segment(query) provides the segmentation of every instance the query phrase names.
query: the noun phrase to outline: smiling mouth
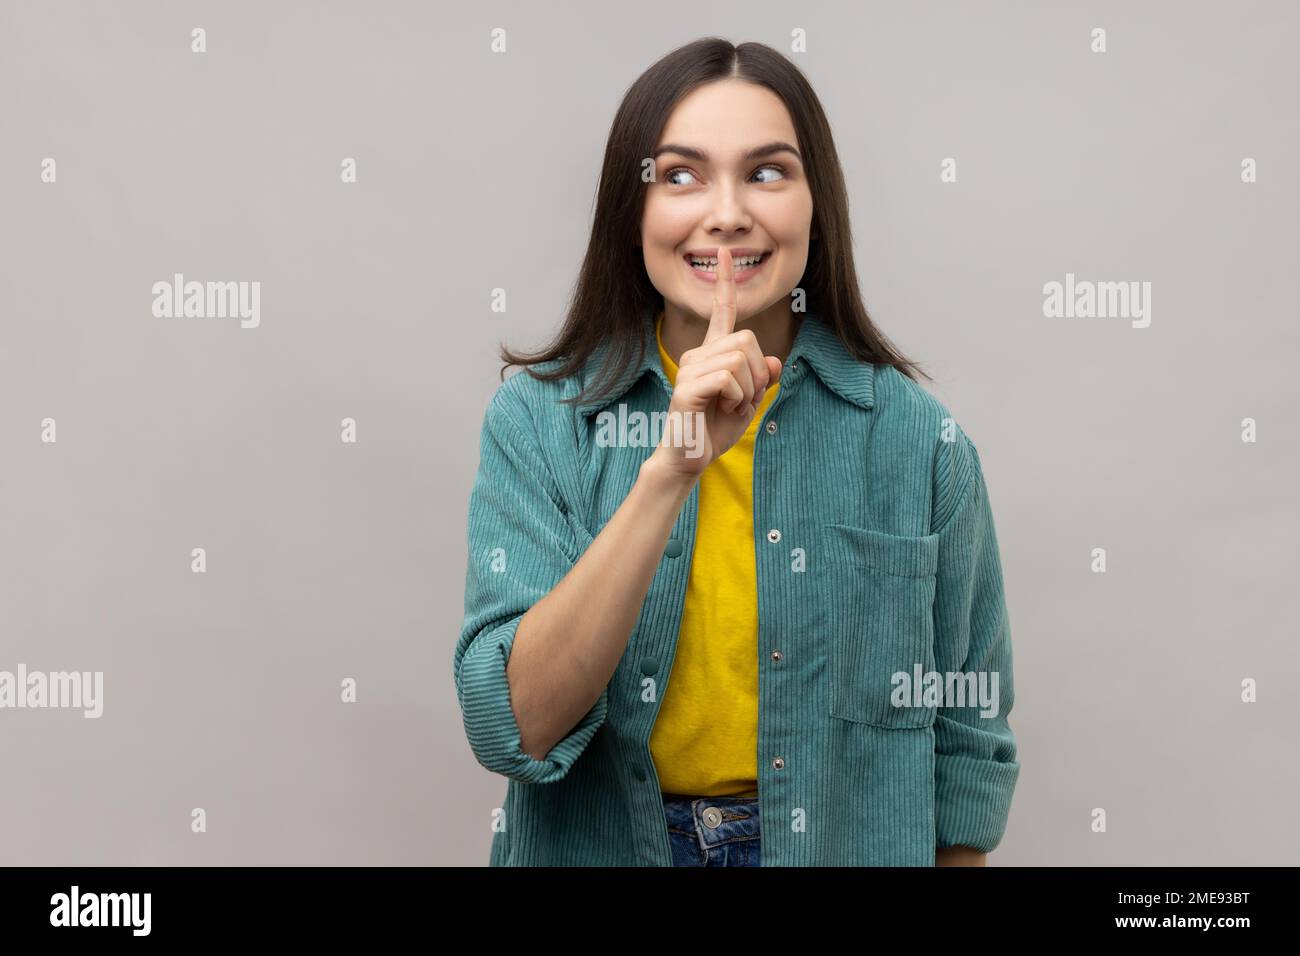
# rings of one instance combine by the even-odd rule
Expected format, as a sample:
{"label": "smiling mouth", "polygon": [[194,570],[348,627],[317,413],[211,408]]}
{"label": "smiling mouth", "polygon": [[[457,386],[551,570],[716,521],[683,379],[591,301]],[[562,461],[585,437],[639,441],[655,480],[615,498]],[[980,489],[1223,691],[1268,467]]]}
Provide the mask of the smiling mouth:
{"label": "smiling mouth", "polygon": [[[742,257],[738,262],[733,259],[733,274],[735,282],[741,283],[755,275],[763,268],[771,256],[771,252],[765,252],[757,257]],[[717,282],[717,258],[700,259],[688,255],[683,258],[690,271],[703,280],[709,282]]]}

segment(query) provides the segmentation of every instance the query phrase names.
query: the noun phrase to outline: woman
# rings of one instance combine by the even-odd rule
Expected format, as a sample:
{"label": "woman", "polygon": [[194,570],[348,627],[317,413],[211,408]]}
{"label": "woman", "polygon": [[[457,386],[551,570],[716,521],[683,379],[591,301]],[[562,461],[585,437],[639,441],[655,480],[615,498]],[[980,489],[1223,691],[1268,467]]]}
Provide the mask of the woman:
{"label": "woman", "polygon": [[1012,702],[1010,631],[990,504],[976,448],[872,324],[861,301],[852,259],[847,197],[828,122],[803,74],[770,47],[705,38],[671,53],[644,73],[627,92],[608,137],[591,239],[569,315],[554,344],[537,355],[502,354],[526,370],[501,385],[485,413],[479,470],[470,501],[465,619],[454,657],[455,682],[470,746],[483,766],[510,779],[502,812],[496,815],[490,865],[979,865],[1002,838],[1019,769],[1008,715]]}

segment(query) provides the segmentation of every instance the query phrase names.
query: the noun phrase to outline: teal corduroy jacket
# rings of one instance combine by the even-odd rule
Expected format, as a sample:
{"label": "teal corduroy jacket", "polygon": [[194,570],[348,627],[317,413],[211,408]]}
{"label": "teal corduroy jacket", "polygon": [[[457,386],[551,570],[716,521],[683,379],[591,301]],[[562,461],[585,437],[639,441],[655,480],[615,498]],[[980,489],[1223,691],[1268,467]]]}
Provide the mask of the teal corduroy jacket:
{"label": "teal corduroy jacket", "polygon": [[[779,389],[756,433],[753,491],[758,610],[758,783],[763,866],[934,865],[936,847],[960,845],[990,852],[1003,838],[1019,770],[1009,716],[1013,701],[1011,632],[990,500],[976,447],[933,395],[891,367],[854,359],[829,325],[810,312],[801,322]],[[502,813],[495,815],[490,866],[668,866],[671,859],[659,783],[648,742],[672,669],[696,529],[698,484],[681,511],[618,668],[588,714],[541,761],[522,752],[505,671],[522,615],[561,580],[627,496],[653,447],[606,447],[597,441],[598,412],[666,412],[671,394],[648,314],[642,361],[620,379],[618,393],[597,404],[559,405],[597,375],[606,346],[575,376],[545,384],[522,372],[508,377],[489,402],[481,433],[480,465],[469,503],[465,614],[453,658],[454,679],[469,744],[480,765],[509,779]],[[997,692],[995,712],[972,692],[976,681]]]}

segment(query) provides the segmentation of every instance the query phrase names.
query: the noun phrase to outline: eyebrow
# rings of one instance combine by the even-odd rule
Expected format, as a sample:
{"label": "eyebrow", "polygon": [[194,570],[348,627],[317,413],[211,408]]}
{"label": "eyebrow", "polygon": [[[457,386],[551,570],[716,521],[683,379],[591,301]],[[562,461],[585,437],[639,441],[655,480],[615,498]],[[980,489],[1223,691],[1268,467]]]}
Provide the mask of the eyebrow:
{"label": "eyebrow", "polygon": [[[748,150],[741,158],[742,161],[749,161],[782,152],[789,152],[802,162],[802,157],[795,147],[783,141],[774,141]],[[671,152],[699,162],[709,162],[708,153],[698,148],[677,144],[668,143],[658,147],[652,154],[652,158],[657,159],[661,154]]]}

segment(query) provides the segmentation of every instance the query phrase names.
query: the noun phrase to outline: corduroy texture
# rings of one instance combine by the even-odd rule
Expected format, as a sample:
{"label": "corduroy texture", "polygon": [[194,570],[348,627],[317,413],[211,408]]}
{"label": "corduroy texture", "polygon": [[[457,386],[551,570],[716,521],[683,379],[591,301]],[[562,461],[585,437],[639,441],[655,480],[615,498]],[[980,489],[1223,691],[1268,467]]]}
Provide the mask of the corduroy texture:
{"label": "corduroy texture", "polygon": [[[975,446],[934,396],[891,368],[857,362],[823,321],[809,314],[801,325],[777,395],[760,424],[754,458],[754,515],[759,617],[758,778],[764,865],[933,865],[936,847],[962,845],[989,852],[1002,840],[1019,771],[1008,715],[1014,701],[1010,630],[990,501]],[[642,361],[622,377],[617,397],[576,407],[557,404],[595,378],[607,352],[600,349],[581,375],[548,384],[517,373],[500,387],[488,407],[482,431],[481,462],[470,500],[465,615],[453,657],[455,684],[471,749],[483,767],[508,777],[503,826],[493,837],[490,865],[671,865],[659,784],[648,744],[659,704],[642,700],[642,680],[655,676],[661,701],[671,669],[694,546],[699,489],[686,501],[653,581],[619,666],[592,709],[542,761],[522,753],[505,672],[518,620],[566,574],[629,493],[652,447],[603,447],[596,442],[599,412],[664,412],[670,396],[648,312]],[[980,705],[900,707],[890,700],[895,674],[922,671],[997,673],[999,698],[996,716],[982,717]]]}

